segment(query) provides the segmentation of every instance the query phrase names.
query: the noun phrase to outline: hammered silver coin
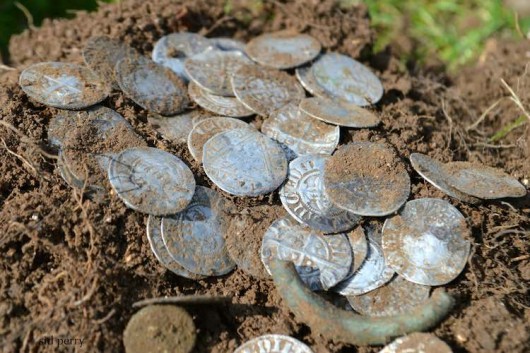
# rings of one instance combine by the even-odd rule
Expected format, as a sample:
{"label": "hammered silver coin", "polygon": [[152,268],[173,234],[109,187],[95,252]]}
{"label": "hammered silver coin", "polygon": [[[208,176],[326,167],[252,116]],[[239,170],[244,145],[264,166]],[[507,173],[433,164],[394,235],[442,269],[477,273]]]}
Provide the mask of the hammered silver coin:
{"label": "hammered silver coin", "polygon": [[331,124],[354,128],[366,128],[373,127],[379,124],[381,121],[375,114],[361,107],[351,104],[325,99],[318,97],[311,97],[302,100],[299,107],[301,112],[311,117],[325,122]]}
{"label": "hammered silver coin", "polygon": [[175,215],[164,217],[162,221],[162,237],[168,251],[173,259],[190,272],[206,276],[220,276],[226,274],[235,268],[235,264],[228,254],[224,238],[228,228],[228,216],[225,212],[226,202],[216,191],[202,186],[197,186],[191,202],[185,210]]}
{"label": "hammered silver coin", "polygon": [[340,137],[340,129],[338,126],[330,125],[312,118],[303,113],[301,113],[296,105],[288,104],[271,114],[270,117],[263,122],[261,129],[264,134],[285,145],[298,156],[310,154],[326,154],[331,155],[338,145]]}
{"label": "hammered silver coin", "polygon": [[245,54],[245,44],[241,41],[232,38],[224,37],[215,37],[213,38],[208,38],[209,43],[211,47],[216,50],[225,51],[237,51]]}
{"label": "hammered silver coin", "polygon": [[167,249],[163,241],[161,229],[162,219],[163,218],[149,215],[147,223],[147,237],[152,251],[158,261],[166,268],[177,275],[196,280],[200,279],[205,277],[188,271],[173,259]]}
{"label": "hammered silver coin", "polygon": [[366,259],[368,252],[368,241],[365,233],[362,227],[358,226],[352,231],[347,234],[353,254],[353,259],[351,269],[348,277],[352,276],[363,264]]}
{"label": "hammered silver coin", "polygon": [[416,332],[405,336],[398,338],[383,348],[379,353],[449,353],[453,352],[447,344],[431,333],[424,333]]}
{"label": "hammered silver coin", "polygon": [[408,202],[398,215],[388,219],[384,222],[382,244],[387,262],[395,271],[409,281],[420,284],[435,286],[448,283],[457,277],[463,270],[467,262],[470,250],[470,242],[466,239],[470,234],[465,218],[456,208],[446,201],[440,199],[424,198]]}
{"label": "hammered silver coin", "polygon": [[188,136],[193,127],[193,118],[196,114],[196,111],[192,111],[186,112],[177,115],[165,117],[155,113],[148,113],[147,119],[149,124],[165,138],[178,143],[187,143]]}
{"label": "hammered silver coin", "polygon": [[336,206],[362,216],[383,216],[396,212],[406,201],[410,192],[410,179],[405,167],[393,150],[384,144],[368,142],[355,142],[343,146],[330,158],[326,164],[324,176],[324,185],[326,194]]}
{"label": "hammered silver coin", "polygon": [[348,230],[354,227],[359,221],[361,217],[354,214],[334,206],[324,192],[323,187],[323,179],[324,167],[327,157],[320,155],[306,155],[293,160],[289,165],[289,174],[288,179],[279,192],[282,204],[292,217],[299,222],[324,233],[336,233]]}
{"label": "hammered silver coin", "polygon": [[167,68],[156,63],[146,58],[131,59],[127,58],[120,61],[116,67],[116,78],[121,90],[128,97],[141,107],[155,113],[163,115],[173,115],[182,112],[189,104],[189,100],[186,87],[183,81],[177,75]]}
{"label": "hammered silver coin", "polygon": [[313,95],[318,97],[331,99],[332,97],[324,88],[317,83],[312,70],[312,65],[307,65],[296,68],[295,75],[298,80],[301,84],[307,91]]}
{"label": "hammered silver coin", "polygon": [[409,312],[418,306],[426,302],[429,297],[431,287],[417,284],[409,281],[399,276],[396,276],[384,286],[359,296],[349,296],[348,300],[353,309],[360,314],[375,317],[399,315]]}
{"label": "hammered silver coin", "polygon": [[276,259],[293,262],[303,282],[312,290],[329,289],[344,279],[349,272],[352,260],[352,253],[348,239],[345,234],[324,235],[299,224],[289,218],[281,218],[270,225],[263,238],[261,252],[261,258],[266,268],[270,272],[268,265],[271,259]]}
{"label": "hammered silver coin", "polygon": [[82,189],[85,184],[84,180],[79,178],[75,176],[68,165],[64,160],[62,151],[59,151],[57,162],[57,168],[61,176],[66,183],[71,187],[77,189]]}
{"label": "hammered silver coin", "polygon": [[82,109],[96,104],[107,98],[111,91],[111,85],[104,81],[96,74],[88,68],[77,64],[57,62],[41,62],[30,66],[20,73],[19,84],[22,90],[31,98],[40,103],[50,106],[63,109]]}
{"label": "hammered silver coin", "polygon": [[239,128],[252,128],[248,124],[240,120],[231,118],[221,117],[213,117],[199,122],[193,127],[188,136],[187,142],[189,151],[195,160],[200,163],[202,162],[203,150],[205,143],[212,137],[221,132]]}
{"label": "hammered silver coin", "polygon": [[190,79],[204,90],[212,94],[223,96],[234,96],[234,92],[232,88],[231,77],[237,70],[244,66],[252,64],[251,60],[241,53],[236,51],[225,51],[209,50],[189,58],[185,62],[185,70]]}
{"label": "hammered silver coin", "polygon": [[253,339],[246,342],[237,348],[233,353],[313,353],[313,351],[305,344],[289,336],[274,334],[268,334]]}
{"label": "hammered silver coin", "polygon": [[108,173],[110,183],[117,194],[127,206],[140,212],[157,216],[161,216],[178,213],[187,207],[190,202],[195,191],[195,179],[190,169],[178,157],[156,148],[144,147],[126,149],[117,155],[110,163]]}
{"label": "hammered silver coin", "polygon": [[248,108],[260,115],[267,117],[272,113],[290,103],[297,105],[305,95],[304,89],[300,85],[295,78],[284,72],[272,69],[268,69],[253,65],[240,68],[232,77],[232,86],[235,96]]}
{"label": "hammered silver coin", "polygon": [[321,52],[321,45],[319,41],[311,36],[290,31],[281,31],[272,33],[266,33],[254,38],[246,44],[246,52],[248,56],[261,65],[277,69],[287,69],[299,66],[314,59]]}
{"label": "hammered silver coin", "polygon": [[206,175],[220,188],[224,191],[236,196],[256,196],[270,193],[279,187],[285,180],[287,173],[287,160],[282,148],[275,142],[266,136],[253,129],[246,128],[242,129],[235,129],[219,133],[207,141],[203,148],[203,165]]}
{"label": "hammered silver coin", "polygon": [[383,85],[379,79],[369,68],[357,61],[345,55],[334,53],[328,53],[323,55],[313,64],[312,69],[316,82],[320,85],[332,96],[360,106],[372,105],[378,102],[383,95]]}
{"label": "hammered silver coin", "polygon": [[419,153],[412,153],[409,158],[412,166],[416,172],[431,184],[446,194],[452,197],[462,201],[475,204],[481,201],[477,198],[464,193],[449,185],[448,181],[450,177],[444,168],[444,164],[429,157],[429,156]]}
{"label": "hammered silver coin", "polygon": [[219,115],[234,117],[247,117],[253,115],[255,112],[249,109],[236,98],[217,95],[212,94],[204,90],[199,86],[193,82],[190,82],[188,86],[188,92],[191,99],[202,108]]}
{"label": "hammered silver coin", "polygon": [[478,164],[467,162],[450,162],[443,166],[444,171],[448,176],[447,182],[451,186],[463,193],[482,199],[516,198],[526,196],[527,192],[525,186],[521,184],[518,180],[510,176],[500,169]]}

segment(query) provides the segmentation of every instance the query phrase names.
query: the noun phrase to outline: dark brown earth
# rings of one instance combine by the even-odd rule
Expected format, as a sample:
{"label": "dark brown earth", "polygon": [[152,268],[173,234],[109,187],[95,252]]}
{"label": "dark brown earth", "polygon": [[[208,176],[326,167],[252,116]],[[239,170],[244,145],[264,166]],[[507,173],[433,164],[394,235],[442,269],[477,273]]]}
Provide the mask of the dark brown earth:
{"label": "dark brown earth", "polygon": [[[164,34],[185,30],[199,32],[208,36],[228,36],[246,40],[267,31],[292,29],[315,36],[326,50],[338,50],[371,65],[383,80],[386,93],[376,109],[383,123],[375,129],[344,130],[341,143],[353,141],[374,141],[392,144],[412,176],[412,198],[439,197],[450,200],[466,217],[472,232],[472,256],[462,275],[446,287],[458,300],[452,314],[433,331],[457,352],[523,352],[530,344],[530,297],[527,290],[530,277],[530,199],[487,202],[475,207],[450,199],[415,174],[407,160],[411,152],[422,152],[442,161],[467,160],[500,168],[522,181],[530,179],[530,125],[518,128],[494,145],[487,138],[523,113],[508,97],[509,93],[500,81],[501,77],[512,87],[525,107],[530,107],[530,76],[525,72],[529,60],[530,42],[506,43],[491,41],[478,64],[450,77],[440,70],[403,65],[392,53],[392,47],[374,57],[369,54],[375,33],[370,29],[365,7],[341,9],[332,1],[267,2],[264,6],[233,0],[233,10],[226,16],[223,2],[201,0],[182,5],[180,1],[162,0],[148,2],[132,0],[104,6],[96,13],[80,13],[76,19],[46,21],[42,27],[16,36],[10,44],[12,70],[0,74],[0,253],[0,351],[5,352],[52,352],[73,350],[73,347],[51,345],[42,339],[53,336],[84,339],[83,346],[74,347],[80,352],[123,352],[122,333],[128,321],[136,311],[131,305],[138,300],[164,295],[201,294],[232,296],[232,303],[190,308],[198,333],[196,352],[231,352],[242,342],[265,333],[281,333],[295,336],[310,345],[316,353],[333,352],[377,352],[379,347],[347,347],[313,335],[308,327],[296,321],[282,301],[270,280],[258,280],[239,270],[220,278],[194,281],[178,277],[162,268],[151,253],[145,233],[147,217],[129,209],[112,193],[95,202],[67,186],[55,169],[56,157],[47,148],[47,126],[57,110],[37,103],[27,97],[17,85],[20,69],[42,60],[82,63],[81,51],[90,36],[107,35],[122,40],[144,54],[149,55],[154,42]],[[211,186],[202,169],[190,155],[185,144],[175,144],[161,138],[147,123],[147,112],[116,91],[103,104],[121,113],[148,144],[176,154],[191,167],[199,185]],[[245,199],[224,195],[233,200],[240,214],[256,215],[257,219],[245,216],[245,222],[271,223],[279,204],[278,196]],[[259,241],[263,227],[253,226],[242,237]],[[363,223],[381,223],[381,220],[365,219]],[[484,120],[473,126],[485,111]],[[500,98],[502,102],[488,110]]]}

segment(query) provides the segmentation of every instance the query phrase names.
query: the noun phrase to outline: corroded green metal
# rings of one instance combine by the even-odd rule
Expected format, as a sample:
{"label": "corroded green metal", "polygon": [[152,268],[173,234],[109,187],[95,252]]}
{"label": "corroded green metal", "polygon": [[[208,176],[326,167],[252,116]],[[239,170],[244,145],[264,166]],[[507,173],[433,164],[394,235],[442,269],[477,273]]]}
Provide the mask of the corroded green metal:
{"label": "corroded green metal", "polygon": [[454,299],[443,290],[436,290],[428,301],[420,305],[416,309],[405,314],[383,317],[371,317],[361,316],[348,311],[337,308],[309,290],[300,279],[292,263],[278,260],[271,260],[269,266],[276,286],[280,294],[296,317],[307,325],[315,332],[333,341],[356,345],[384,344],[394,337],[404,335],[411,332],[424,331],[436,325],[449,313],[454,303]]}

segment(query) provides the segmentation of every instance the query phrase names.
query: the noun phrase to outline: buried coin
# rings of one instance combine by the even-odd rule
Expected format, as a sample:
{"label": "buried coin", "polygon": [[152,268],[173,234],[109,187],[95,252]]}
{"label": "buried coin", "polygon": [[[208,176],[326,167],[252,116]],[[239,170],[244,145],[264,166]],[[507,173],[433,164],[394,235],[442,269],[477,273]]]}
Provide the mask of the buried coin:
{"label": "buried coin", "polygon": [[280,199],[284,207],[295,220],[312,228],[327,233],[336,233],[348,230],[354,227],[360,221],[360,216],[341,209],[333,205],[325,194],[323,188],[323,175],[325,162],[328,157],[320,155],[306,155],[293,160],[289,165],[289,175],[287,181],[280,190]]}
{"label": "buried coin", "polygon": [[451,348],[443,341],[438,338],[433,334],[429,333],[424,333],[417,332],[401,337],[384,347],[379,353],[448,353],[452,353]]}
{"label": "buried coin", "polygon": [[448,183],[459,191],[469,195],[483,199],[493,199],[513,197],[524,197],[527,193],[525,186],[520,183],[514,178],[499,169],[483,165],[466,162],[451,162],[444,165],[443,169],[448,175]]}
{"label": "buried coin", "polygon": [[444,170],[444,164],[429,157],[429,156],[419,153],[412,153],[409,158],[412,166],[418,174],[434,186],[446,194],[452,197],[462,201],[475,204],[481,201],[479,199],[462,192],[461,192],[447,183],[451,176]]}
{"label": "buried coin", "polygon": [[383,94],[383,87],[381,82],[377,76],[367,67],[359,62],[345,55],[334,53],[328,53],[323,55],[313,64],[312,69],[316,82],[319,84],[332,96],[360,106],[372,105],[378,102],[381,98]]}
{"label": "buried coin", "polygon": [[203,150],[205,143],[212,137],[221,132],[239,128],[252,128],[248,124],[240,120],[231,118],[221,117],[211,117],[213,118],[206,119],[196,124],[189,133],[187,141],[189,150],[194,159],[198,162],[202,162]]}
{"label": "buried coin", "polygon": [[245,54],[245,43],[238,40],[226,37],[215,37],[213,38],[208,38],[209,43],[211,47],[216,50],[225,51],[237,51]]}
{"label": "buried coin", "polygon": [[331,98],[331,95],[321,86],[317,83],[312,70],[312,65],[307,65],[296,68],[295,75],[303,87],[310,93],[315,96],[323,98]]}
{"label": "buried coin", "polygon": [[448,283],[457,277],[462,271],[466,265],[470,249],[470,242],[465,238],[470,234],[464,217],[456,208],[446,201],[440,199],[424,198],[408,202],[398,215],[388,219],[384,222],[382,244],[387,262],[395,271],[409,281],[420,284],[434,286]]}
{"label": "buried coin", "polygon": [[229,258],[224,239],[228,225],[228,221],[226,212],[227,202],[216,191],[202,186],[197,186],[192,200],[185,210],[177,214],[162,218],[162,238],[171,257],[187,270],[200,275],[209,276],[221,276],[233,270],[236,264]]}
{"label": "buried coin", "polygon": [[163,241],[161,230],[161,226],[162,218],[149,215],[147,223],[147,235],[151,250],[159,262],[166,268],[177,275],[196,280],[200,279],[205,277],[188,271],[173,259],[167,249]]}
{"label": "buried coin", "polygon": [[322,235],[315,231],[298,224],[289,218],[282,218],[272,223],[265,233],[262,243],[261,254],[262,261],[269,272],[268,264],[272,259],[276,259],[293,262],[303,282],[312,290],[328,289],[343,280],[349,272],[352,260],[352,252],[347,238],[345,234]]}
{"label": "buried coin", "polygon": [[190,202],[195,190],[195,179],[190,169],[177,157],[169,153],[155,148],[146,147],[127,149],[118,154],[110,163],[108,173],[110,183],[117,194],[128,207],[143,213],[159,216],[174,214],[186,208]]}
{"label": "buried coin", "polygon": [[359,296],[349,296],[348,300],[354,310],[361,314],[374,317],[398,315],[412,311],[416,306],[420,305],[429,299],[430,287],[410,282],[400,276],[396,276],[384,286]]}
{"label": "buried coin", "polygon": [[305,95],[304,89],[300,85],[295,78],[284,72],[251,65],[240,68],[233,76],[231,81],[235,96],[248,108],[260,115],[267,117],[275,111],[290,103],[297,105]]}
{"label": "buried coin", "polygon": [[336,206],[362,216],[385,216],[398,210],[406,201],[410,192],[410,178],[404,166],[397,156],[395,152],[384,144],[368,142],[355,142],[343,146],[327,161],[324,174],[324,184],[325,192]]}
{"label": "buried coin", "polygon": [[104,81],[97,75],[88,68],[77,64],[57,62],[41,62],[30,66],[20,73],[19,84],[22,90],[30,97],[40,103],[57,108],[68,109],[82,109],[97,104],[106,98],[110,93],[111,89],[110,85]]}
{"label": "buried coin", "polygon": [[244,343],[235,350],[234,353],[313,353],[313,351],[305,344],[289,336],[274,334],[268,334],[253,339]]}
{"label": "buried coin", "polygon": [[340,128],[314,119],[299,111],[298,106],[292,104],[288,104],[271,114],[270,117],[263,122],[261,129],[264,134],[285,145],[298,156],[310,154],[330,154],[334,151],[338,144],[340,136]]}
{"label": "buried coin", "polygon": [[318,40],[306,34],[295,33],[290,31],[281,31],[272,33],[266,33],[252,39],[246,46],[246,54],[255,61],[264,66],[279,69],[287,69],[296,67],[314,59],[321,52],[321,45]]}
{"label": "buried coin", "polygon": [[233,195],[242,196],[256,196],[269,193],[278,188],[286,178],[287,172],[287,160],[281,147],[275,142],[266,136],[250,128],[240,128],[219,133],[206,142],[203,148],[203,166],[206,174],[220,189]]}
{"label": "buried coin", "polygon": [[233,117],[246,117],[254,114],[254,111],[250,110],[235,97],[226,97],[209,93],[193,82],[190,82],[188,86],[188,92],[191,99],[201,107],[216,114]]}
{"label": "buried coin", "polygon": [[353,259],[351,269],[348,277],[352,276],[363,264],[366,259],[368,252],[368,242],[364,231],[362,227],[358,226],[352,231],[347,234],[353,254]]}
{"label": "buried coin", "polygon": [[197,115],[197,111],[191,111],[172,116],[165,117],[155,113],[148,113],[147,119],[149,124],[165,138],[179,143],[186,143],[189,134],[193,127],[193,118]]}
{"label": "buried coin", "polygon": [[174,115],[184,110],[189,103],[189,100],[184,82],[174,73],[166,67],[159,65],[144,57],[136,59],[125,58],[119,62],[116,67],[116,78],[119,85],[124,94],[136,103],[143,108],[162,115]]}
{"label": "buried coin", "polygon": [[364,128],[373,127],[379,124],[381,120],[373,113],[365,109],[353,104],[343,103],[317,97],[311,97],[302,100],[299,107],[301,112],[311,117],[331,124],[348,127],[357,128]]}
{"label": "buried coin", "polygon": [[247,65],[252,65],[252,62],[242,53],[235,51],[225,51],[209,50],[189,58],[185,62],[185,70],[190,79],[204,90],[214,95],[227,96],[234,96],[230,77],[241,67]]}

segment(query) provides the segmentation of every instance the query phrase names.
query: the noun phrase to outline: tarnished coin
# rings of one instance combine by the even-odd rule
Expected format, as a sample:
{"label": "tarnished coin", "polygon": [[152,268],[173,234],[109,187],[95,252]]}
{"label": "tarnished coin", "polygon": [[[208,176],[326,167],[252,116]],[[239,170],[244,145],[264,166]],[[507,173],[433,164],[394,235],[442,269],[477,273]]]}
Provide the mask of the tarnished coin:
{"label": "tarnished coin", "polygon": [[387,262],[396,272],[408,280],[415,283],[434,286],[448,283],[457,277],[462,271],[466,265],[470,249],[470,242],[464,238],[470,234],[464,217],[456,208],[446,201],[440,199],[424,198],[408,202],[398,215],[386,220],[383,229],[382,244]]}
{"label": "tarnished coin", "polygon": [[284,152],[278,144],[266,136],[252,129],[246,128],[231,130],[219,133],[207,141],[203,148],[203,164],[205,173],[219,188],[233,195],[244,196],[256,196],[269,193],[278,188],[286,178],[287,172],[287,162]]}
{"label": "tarnished coin", "polygon": [[297,105],[305,96],[305,92],[296,79],[284,72],[271,69],[267,69],[253,65],[240,68],[232,77],[231,81],[235,96],[248,108],[260,115],[267,117],[275,111],[290,103]]}
{"label": "tarnished coin", "polygon": [[84,180],[77,178],[72,172],[68,164],[64,160],[62,151],[59,151],[57,162],[57,168],[60,174],[63,179],[70,187],[78,189],[82,189],[84,185]]}
{"label": "tarnished coin", "polygon": [[416,332],[397,339],[383,348],[379,353],[448,353],[452,353],[451,348],[444,342],[431,333],[422,333]]}
{"label": "tarnished coin", "polygon": [[342,103],[318,97],[314,97],[310,98],[306,98],[302,100],[299,107],[301,112],[313,118],[318,119],[331,124],[348,127],[359,128],[364,128],[373,127],[379,124],[381,120],[373,113],[354,104]]}
{"label": "tarnished coin", "polygon": [[207,276],[221,276],[233,270],[236,264],[230,259],[227,251],[224,238],[228,225],[225,200],[214,190],[197,185],[192,201],[185,210],[175,215],[162,218],[162,235],[164,243],[171,257],[190,272]]}
{"label": "tarnished coin", "polygon": [[323,98],[330,98],[332,97],[322,86],[317,83],[312,70],[312,65],[307,65],[296,68],[295,75],[303,87],[310,93],[315,96]]}
{"label": "tarnished coin", "polygon": [[383,95],[383,87],[381,82],[377,76],[367,67],[359,62],[347,56],[336,53],[328,53],[323,55],[313,64],[312,69],[316,82],[322,86],[328,93],[335,97],[360,106],[364,106],[377,103]]}
{"label": "tarnished coin", "polygon": [[215,135],[221,132],[239,128],[251,128],[248,124],[240,120],[231,118],[219,117],[215,117],[201,121],[196,124],[192,129],[188,136],[187,143],[188,141],[188,148],[194,159],[198,162],[202,162],[203,149],[206,142]]}
{"label": "tarnished coin", "polygon": [[321,52],[321,45],[318,40],[306,34],[302,34],[289,31],[279,31],[281,32],[266,33],[254,38],[246,45],[246,54],[255,61],[262,65],[278,69],[287,69],[296,67],[314,59]]}
{"label": "tarnished coin", "polygon": [[274,334],[269,334],[258,337],[246,342],[235,350],[234,353],[314,353],[311,349],[303,343],[289,336]]}
{"label": "tarnished coin", "polygon": [[352,252],[347,238],[345,234],[324,235],[299,224],[289,218],[282,218],[272,223],[263,237],[261,252],[262,260],[269,273],[268,264],[273,258],[293,262],[302,280],[311,290],[327,289],[335,285],[344,279],[349,272],[352,260]]}
{"label": "tarnished coin", "polygon": [[494,199],[512,197],[524,197],[527,193],[525,186],[520,183],[514,178],[499,169],[483,165],[466,162],[451,162],[446,164],[443,168],[449,177],[447,180],[450,185],[459,191],[469,195],[483,199]]}
{"label": "tarnished coin", "polygon": [[353,253],[353,260],[350,272],[347,277],[349,277],[355,273],[363,264],[366,259],[368,252],[368,243],[365,232],[361,226],[358,226],[352,231],[347,234]]}
{"label": "tarnished coin", "polygon": [[219,115],[235,117],[246,117],[254,114],[254,112],[241,103],[237,98],[211,94],[204,90],[193,82],[190,82],[188,86],[188,92],[192,100],[200,106],[205,109]]}
{"label": "tarnished coin", "polygon": [[167,68],[157,64],[146,58],[139,59],[124,59],[119,62],[116,67],[116,79],[122,91],[131,99],[136,103],[143,108],[162,115],[174,115],[184,110],[189,105],[189,100],[186,87],[184,83],[177,75]]}
{"label": "tarnished coin", "polygon": [[333,288],[332,290],[344,296],[353,296],[360,295],[367,293],[384,285],[391,280],[394,275],[394,270],[388,266],[384,256],[382,248],[374,238],[378,235],[371,235],[368,232],[368,252],[365,260],[358,270],[351,276]]}
{"label": "tarnished coin", "polygon": [[157,216],[174,214],[186,208],[190,202],[195,191],[195,179],[190,169],[177,157],[167,152],[154,148],[132,148],[124,150],[111,161],[108,172],[110,183],[117,194],[127,206],[137,211]]}
{"label": "tarnished coin", "polygon": [[196,338],[196,329],[192,317],[183,309],[177,306],[169,305],[151,305],[143,308],[133,315],[129,321],[123,333],[123,341],[126,353],[165,353],[170,352],[187,353],[191,353],[195,344]]}
{"label": "tarnished coin", "polygon": [[464,193],[449,185],[448,180],[450,179],[450,175],[445,171],[443,163],[437,161],[424,154],[418,153],[412,153],[409,158],[412,166],[416,171],[419,174],[427,181],[446,194],[459,200],[470,203],[477,203],[481,201],[479,199]]}
{"label": "tarnished coin", "polygon": [[211,47],[216,50],[227,51],[238,51],[245,54],[245,43],[238,40],[226,37],[215,37],[213,38],[208,38],[209,43]]}
{"label": "tarnished coin", "polygon": [[128,45],[116,39],[110,38],[106,36],[99,36],[95,37],[91,37],[87,42],[83,50],[83,57],[86,64],[89,68],[99,75],[100,78],[108,82],[114,88],[118,89],[119,87],[116,81],[114,69],[119,61],[128,57],[138,57],[140,54],[134,49]]}
{"label": "tarnished coin", "polygon": [[50,106],[65,109],[82,109],[94,105],[103,100],[110,94],[111,86],[88,68],[77,64],[56,62],[41,62],[30,66],[20,73],[19,84],[22,90],[30,97],[40,103]]}
{"label": "tarnished coin", "polygon": [[348,230],[354,227],[360,221],[360,216],[341,209],[332,204],[323,189],[323,179],[324,167],[327,157],[320,155],[308,155],[297,158],[289,164],[289,176],[287,181],[280,190],[280,199],[284,207],[295,220],[312,228],[327,233],[336,233]]}
{"label": "tarnished coin", "polygon": [[149,215],[147,223],[147,235],[151,250],[159,262],[166,268],[177,275],[196,280],[200,279],[205,277],[188,271],[173,259],[167,249],[163,241],[161,230],[161,226],[162,218]]}
{"label": "tarnished coin", "polygon": [[338,126],[330,125],[312,118],[303,113],[301,113],[296,105],[288,104],[271,114],[269,118],[264,121],[261,128],[262,132],[268,136],[285,145],[297,155],[318,154],[330,154],[334,151],[338,144],[340,136],[340,129]]}
{"label": "tarnished coin", "polygon": [[398,210],[406,201],[410,192],[410,178],[404,166],[397,156],[395,152],[384,144],[367,142],[355,142],[343,146],[330,158],[326,164],[324,176],[324,185],[326,193],[334,204],[353,213],[364,216],[382,216],[390,214]]}
{"label": "tarnished coin", "polygon": [[397,315],[409,312],[426,301],[429,297],[430,287],[410,282],[399,276],[395,276],[391,281],[384,286],[359,296],[349,296],[348,300],[354,310],[361,314],[374,317]]}
{"label": "tarnished coin", "polygon": [[152,53],[152,60],[170,69],[180,77],[187,81],[188,78],[184,68],[184,62],[186,58],[203,52],[211,47],[210,40],[196,33],[184,32],[173,33],[160,38],[155,44]]}
{"label": "tarnished coin", "polygon": [[165,117],[155,113],[148,113],[147,117],[149,124],[165,138],[180,143],[187,143],[188,136],[193,127],[193,117],[197,115],[195,111],[189,111],[178,115]]}
{"label": "tarnished coin", "polygon": [[190,79],[204,90],[212,94],[224,96],[234,96],[231,81],[231,76],[240,68],[247,65],[252,65],[252,62],[243,53],[236,51],[225,51],[209,50],[189,58],[185,62],[185,69]]}

